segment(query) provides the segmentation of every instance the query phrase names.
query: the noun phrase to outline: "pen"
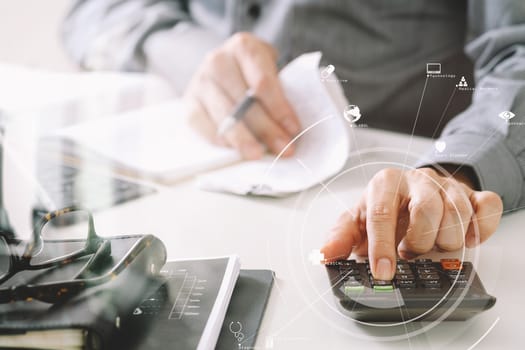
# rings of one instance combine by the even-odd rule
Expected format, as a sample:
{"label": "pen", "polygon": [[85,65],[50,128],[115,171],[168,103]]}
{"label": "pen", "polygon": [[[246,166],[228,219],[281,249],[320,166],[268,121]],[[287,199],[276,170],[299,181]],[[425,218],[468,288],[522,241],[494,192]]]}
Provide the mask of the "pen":
{"label": "pen", "polygon": [[228,131],[239,121],[245,116],[247,111],[257,99],[253,90],[249,89],[245,94],[243,98],[235,107],[232,113],[219,124],[217,132],[218,136],[222,136]]}
{"label": "pen", "polygon": [[[257,101],[257,98],[253,89],[248,89],[245,94],[243,98],[234,108],[232,113],[219,124],[217,131],[217,136],[222,136],[231,129],[234,125],[245,117],[246,113],[253,103]],[[279,71],[285,66],[287,62],[291,61],[292,57],[286,56],[282,56],[277,63],[277,67]]]}

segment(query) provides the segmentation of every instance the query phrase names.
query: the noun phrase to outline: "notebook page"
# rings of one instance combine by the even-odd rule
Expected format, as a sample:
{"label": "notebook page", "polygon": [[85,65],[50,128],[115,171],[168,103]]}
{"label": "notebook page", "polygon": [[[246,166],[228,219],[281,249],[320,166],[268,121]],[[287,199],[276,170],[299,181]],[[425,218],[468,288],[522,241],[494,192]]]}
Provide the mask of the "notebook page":
{"label": "notebook page", "polygon": [[336,89],[336,100],[331,96],[319,76],[319,65],[321,53],[315,52],[300,56],[285,67],[279,75],[284,88],[285,94],[299,117],[303,130],[295,142],[296,152],[291,158],[277,158],[273,156],[267,156],[262,160],[245,162],[200,176],[199,181],[200,187],[207,190],[229,192],[237,194],[252,194],[257,195],[280,196],[300,191],[309,188],[334,175],[343,168],[349,153],[349,140],[346,122],[342,117],[342,108],[335,105],[334,100],[345,101],[341,88],[338,84]]}
{"label": "notebook page", "polygon": [[[317,52],[300,56],[283,69],[280,76],[287,97],[298,115],[304,130],[296,144],[296,152],[293,158],[275,160],[270,154],[261,160],[240,163],[241,157],[236,150],[214,146],[200,137],[185,121],[182,105],[179,101],[168,102],[113,116],[86,122],[60,130],[57,136],[72,140],[105,159],[109,159],[128,173],[135,173],[139,176],[164,183],[172,183],[191,176],[219,168],[200,177],[199,182],[202,189],[240,194],[252,194],[277,196],[300,191],[312,186],[336,173],[344,166],[348,153],[349,144],[345,121],[341,116],[342,107],[334,104],[334,92],[330,93],[319,77],[319,62],[322,54]],[[336,100],[346,101],[339,85],[330,82],[330,90],[335,90]]]}
{"label": "notebook page", "polygon": [[111,159],[118,166],[138,173],[144,177],[151,178],[160,182],[171,183],[189,176],[205,171],[237,162],[241,159],[239,153],[233,149],[217,147],[200,137],[182,118],[183,114],[182,105],[178,100],[156,105],[108,118],[104,118],[80,124],[61,130],[58,134],[87,148],[106,159]]}

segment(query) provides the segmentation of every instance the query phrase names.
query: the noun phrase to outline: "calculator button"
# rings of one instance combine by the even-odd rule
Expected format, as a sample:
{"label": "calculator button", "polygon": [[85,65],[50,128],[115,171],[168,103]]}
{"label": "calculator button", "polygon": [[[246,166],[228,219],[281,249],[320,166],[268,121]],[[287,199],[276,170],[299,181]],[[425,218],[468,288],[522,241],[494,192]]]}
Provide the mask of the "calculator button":
{"label": "calculator button", "polygon": [[426,280],[422,282],[424,283],[423,284],[424,288],[441,288],[441,282],[438,280]]}
{"label": "calculator button", "polygon": [[371,285],[384,286],[393,284],[392,283],[392,281],[388,280],[382,280],[371,278],[370,281]]}
{"label": "calculator button", "polygon": [[416,259],[415,261],[416,265],[431,263],[432,263],[432,260],[427,258],[426,259],[422,259],[423,258],[419,259]]}
{"label": "calculator button", "polygon": [[466,279],[459,279],[455,281],[451,281],[451,282],[454,287],[461,288],[465,288],[463,287],[467,286],[468,282]]}
{"label": "calculator button", "polygon": [[440,261],[442,269],[445,270],[460,270],[462,269],[462,265],[460,260],[458,259],[441,259]]}
{"label": "calculator button", "polygon": [[343,287],[345,295],[354,294],[363,292],[365,288],[364,285],[357,281],[348,281],[343,284]]}
{"label": "calculator button", "polygon": [[410,265],[407,263],[398,263],[396,267],[398,269],[410,270]]}
{"label": "calculator button", "polygon": [[394,288],[392,284],[388,284],[390,285],[375,285],[373,286],[373,290],[376,292],[389,292],[393,291]]}
{"label": "calculator button", "polygon": [[355,269],[349,268],[343,268],[345,269],[340,269],[340,273],[344,275],[350,275],[354,276],[355,275],[359,275],[360,273],[358,269],[356,267]]}
{"label": "calculator button", "polygon": [[359,281],[355,280],[348,280],[350,281],[345,281],[343,285],[346,287],[347,286],[360,286],[364,285]]}
{"label": "calculator button", "polygon": [[433,264],[431,263],[424,263],[416,265],[417,270],[418,269],[423,268],[429,269],[433,269],[435,268]]}
{"label": "calculator button", "polygon": [[395,277],[396,280],[409,280],[414,279],[414,275],[410,274],[396,274]]}
{"label": "calculator button", "polygon": [[433,264],[431,259],[416,259],[415,263],[417,268],[424,268],[433,267]]}
{"label": "calculator button", "polygon": [[339,268],[341,270],[356,269],[358,268],[357,264],[355,265],[350,265],[346,264],[344,265],[340,265]]}
{"label": "calculator button", "polygon": [[357,267],[357,264],[355,260],[344,260],[339,263],[340,268],[349,267]]}
{"label": "calculator button", "polygon": [[415,280],[396,280],[396,285],[400,288],[415,288],[416,286]]}
{"label": "calculator button", "polygon": [[435,280],[439,280],[440,278],[438,274],[434,273],[429,273],[431,274],[421,274],[419,275],[419,279],[424,281]]}
{"label": "calculator button", "polygon": [[391,281],[374,279],[371,279],[371,283],[374,291],[391,291],[393,290],[393,286]]}
{"label": "calculator button", "polygon": [[412,270],[410,268],[406,269],[401,268],[397,268],[396,271],[396,273],[403,274],[412,274]]}
{"label": "calculator button", "polygon": [[351,276],[352,275],[348,275],[343,277],[343,281],[361,281],[362,279],[363,278],[359,275],[355,275]]}
{"label": "calculator button", "polygon": [[452,279],[456,278],[457,276],[461,277],[465,277],[465,272],[461,270],[450,270],[446,271],[446,274]]}

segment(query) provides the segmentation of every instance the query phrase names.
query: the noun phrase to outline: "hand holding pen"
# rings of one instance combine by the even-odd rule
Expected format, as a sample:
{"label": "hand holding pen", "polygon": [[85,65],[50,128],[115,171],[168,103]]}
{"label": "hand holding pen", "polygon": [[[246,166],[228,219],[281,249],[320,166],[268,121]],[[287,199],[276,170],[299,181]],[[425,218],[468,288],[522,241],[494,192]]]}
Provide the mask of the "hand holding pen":
{"label": "hand holding pen", "polygon": [[[273,47],[248,33],[240,33],[233,36],[220,47],[208,55],[194,76],[184,96],[190,116],[190,123],[205,137],[216,144],[233,147],[239,150],[245,159],[257,159],[263,155],[266,149],[277,155],[300,130],[301,126],[294,111],[286,99],[278,77],[277,55]],[[284,154],[285,157],[293,154],[294,148],[290,146]]]}

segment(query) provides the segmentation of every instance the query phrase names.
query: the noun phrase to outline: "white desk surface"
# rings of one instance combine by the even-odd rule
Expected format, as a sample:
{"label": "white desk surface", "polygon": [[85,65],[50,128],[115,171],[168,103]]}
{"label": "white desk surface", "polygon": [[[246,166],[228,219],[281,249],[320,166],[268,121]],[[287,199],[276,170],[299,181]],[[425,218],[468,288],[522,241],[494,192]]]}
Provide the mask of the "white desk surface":
{"label": "white desk surface", "polygon": [[[345,207],[354,204],[373,170],[366,167],[350,171],[329,186],[330,192],[325,191],[319,186],[303,193],[282,199],[252,198],[199,191],[192,180],[175,186],[160,188],[158,193],[99,212],[95,216],[98,233],[106,235],[137,233],[153,233],[164,241],[170,258],[217,256],[235,254],[240,256],[243,269],[273,269],[276,274],[276,280],[258,338],[257,349],[338,349],[359,347],[369,349],[520,349],[525,341],[523,321],[525,280],[522,273],[525,269],[523,223],[525,219],[525,211],[505,215],[497,233],[478,250],[468,252],[469,259],[478,260],[477,270],[488,292],[497,297],[497,303],[492,309],[464,322],[444,322],[437,324],[415,322],[396,327],[380,327],[364,326],[343,316],[336,310],[324,269],[309,262],[308,255],[314,249],[319,248],[326,239],[328,230]],[[26,218],[29,213],[21,211],[23,178],[8,174],[11,168],[6,165],[6,202],[15,221]],[[390,148],[398,148],[402,159],[410,142],[410,137],[368,130],[362,133],[367,144],[380,143]],[[392,160],[388,154],[383,157],[365,153],[360,159],[354,158],[356,164],[381,160]],[[430,141],[414,138],[410,150],[419,152],[430,146]]]}
{"label": "white desk surface", "polygon": [[[525,284],[521,271],[525,271],[525,263],[522,255],[525,238],[520,229],[525,218],[525,211],[505,216],[496,234],[476,252],[470,252],[473,258],[479,257],[478,272],[488,292],[498,298],[495,307],[466,322],[444,322],[435,325],[416,322],[393,328],[363,326],[343,316],[334,309],[335,305],[323,267],[312,265],[308,259],[308,254],[326,239],[326,233],[341,211],[340,200],[350,206],[362,191],[362,185],[355,185],[360,174],[354,174],[329,187],[334,194],[328,194],[319,187],[302,194],[283,199],[249,198],[199,191],[192,182],[161,190],[158,194],[119,206],[96,215],[99,232],[110,234],[133,233],[154,233],[163,240],[168,250],[169,258],[239,254],[243,268],[273,269],[277,277],[258,340],[257,346],[268,348],[271,343],[275,349],[340,349],[352,346],[364,346],[368,349],[493,349],[497,348],[514,349],[524,341],[522,314],[525,310],[525,300],[522,296]],[[430,329],[417,336],[406,337],[406,333],[416,332],[424,326]]]}

